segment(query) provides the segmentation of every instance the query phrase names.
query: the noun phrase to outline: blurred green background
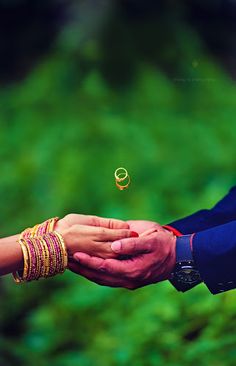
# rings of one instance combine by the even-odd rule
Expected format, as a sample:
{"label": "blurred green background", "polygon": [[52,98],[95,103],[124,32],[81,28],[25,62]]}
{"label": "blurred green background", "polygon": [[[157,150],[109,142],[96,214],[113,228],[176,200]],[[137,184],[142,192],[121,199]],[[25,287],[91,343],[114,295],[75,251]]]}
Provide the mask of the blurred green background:
{"label": "blurred green background", "polygon": [[[14,234],[49,217],[75,212],[127,219],[143,219],[154,220],[164,224],[202,208],[209,208],[222,197],[236,181],[235,157],[236,135],[236,90],[233,63],[235,52],[235,4],[225,1],[182,1],[181,5],[171,1],[52,1],[0,0],[0,7],[0,129],[0,212],[2,236]],[[213,297],[203,284],[183,295],[177,292],[168,282],[133,291],[100,287],[69,272],[52,279],[16,286],[10,275],[2,278],[0,284],[0,365],[73,366],[124,366],[128,365],[143,366],[165,365],[170,366],[201,365],[228,366],[236,364],[236,328],[235,291]],[[114,170],[120,166],[126,166],[133,182],[127,191],[121,192],[115,188],[113,176]]]}

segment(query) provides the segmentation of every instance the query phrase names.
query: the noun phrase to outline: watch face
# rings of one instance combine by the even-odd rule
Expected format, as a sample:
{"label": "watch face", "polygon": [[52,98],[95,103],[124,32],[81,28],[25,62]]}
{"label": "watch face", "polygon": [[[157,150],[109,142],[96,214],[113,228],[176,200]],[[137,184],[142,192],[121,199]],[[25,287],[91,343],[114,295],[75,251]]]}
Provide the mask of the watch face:
{"label": "watch face", "polygon": [[178,281],[183,282],[181,283],[192,284],[200,281],[200,275],[198,271],[192,267],[190,266],[183,266],[179,271],[175,273],[175,277],[176,277]]}

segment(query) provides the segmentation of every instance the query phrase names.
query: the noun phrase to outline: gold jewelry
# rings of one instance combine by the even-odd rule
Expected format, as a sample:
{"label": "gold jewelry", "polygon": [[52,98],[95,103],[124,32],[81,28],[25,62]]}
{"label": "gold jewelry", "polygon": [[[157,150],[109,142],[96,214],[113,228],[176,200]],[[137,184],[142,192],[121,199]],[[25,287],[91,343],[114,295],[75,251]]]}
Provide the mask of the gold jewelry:
{"label": "gold jewelry", "polygon": [[44,270],[44,261],[45,263],[44,254],[42,248],[36,237],[32,238],[31,237],[30,240],[31,250],[34,250],[35,254],[35,259],[34,263],[36,268],[35,273],[30,273],[30,277],[29,275],[30,280],[37,280],[41,277]]}
{"label": "gold jewelry", "polygon": [[18,283],[31,281],[36,280],[43,277],[46,278],[64,272],[68,265],[68,256],[65,243],[62,236],[56,231],[52,231],[40,236],[31,237],[19,239],[19,243],[23,252],[24,266],[23,270],[13,273],[14,280]]}
{"label": "gold jewelry", "polygon": [[122,167],[118,168],[117,168],[114,174],[115,176],[115,180],[118,182],[124,181],[128,176],[128,173],[126,169]]}
{"label": "gold jewelry", "polygon": [[121,167],[120,167],[118,168],[117,168],[114,174],[115,175],[116,185],[119,190],[123,190],[128,188],[130,184],[130,177],[127,170],[125,168]]}
{"label": "gold jewelry", "polygon": [[58,217],[54,217],[54,218],[49,219],[40,224],[35,225],[34,227],[25,229],[21,234],[19,239],[26,238],[40,236],[41,236],[49,232],[51,232],[53,231],[56,224],[59,219]]}
{"label": "gold jewelry", "polygon": [[20,244],[23,255],[24,263],[24,268],[21,275],[19,272],[14,272],[13,274],[14,280],[16,283],[20,283],[24,281],[27,277],[29,272],[30,264],[30,256],[26,244],[25,246],[25,241],[21,239],[19,239],[18,242]]}
{"label": "gold jewelry", "polygon": [[38,240],[39,240],[41,246],[44,254],[44,259],[43,268],[44,266],[42,273],[42,277],[48,277],[49,272],[50,268],[50,254],[48,248],[44,239],[42,238],[44,237],[39,237],[35,239]]}
{"label": "gold jewelry", "polygon": [[63,262],[64,271],[67,268],[68,264],[68,255],[65,243],[63,238],[61,234],[60,234],[56,231],[54,231],[54,234],[57,236],[58,240],[58,241],[62,250],[61,251]]}
{"label": "gold jewelry", "polygon": [[124,190],[128,188],[130,184],[130,177],[128,176],[127,178],[128,180],[126,184],[124,184],[124,185],[119,182],[116,181],[116,185],[119,190]]}
{"label": "gold jewelry", "polygon": [[[44,235],[44,239],[43,239],[45,243],[46,244],[50,254],[50,258],[49,265],[50,266],[49,270],[48,277],[54,276],[57,268],[57,263],[58,263],[56,251],[54,244],[50,236],[47,235],[46,238]],[[47,241],[46,239],[47,237]]]}

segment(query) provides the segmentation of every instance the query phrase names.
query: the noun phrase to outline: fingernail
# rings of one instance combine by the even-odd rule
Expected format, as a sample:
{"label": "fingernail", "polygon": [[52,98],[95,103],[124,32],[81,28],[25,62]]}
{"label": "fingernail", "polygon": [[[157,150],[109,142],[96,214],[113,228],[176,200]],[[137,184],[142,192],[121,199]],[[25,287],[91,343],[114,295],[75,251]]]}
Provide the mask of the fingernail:
{"label": "fingernail", "polygon": [[111,249],[115,252],[119,252],[121,248],[121,243],[118,241],[114,242],[111,244]]}
{"label": "fingernail", "polygon": [[139,234],[137,232],[131,231],[131,237],[139,237]]}

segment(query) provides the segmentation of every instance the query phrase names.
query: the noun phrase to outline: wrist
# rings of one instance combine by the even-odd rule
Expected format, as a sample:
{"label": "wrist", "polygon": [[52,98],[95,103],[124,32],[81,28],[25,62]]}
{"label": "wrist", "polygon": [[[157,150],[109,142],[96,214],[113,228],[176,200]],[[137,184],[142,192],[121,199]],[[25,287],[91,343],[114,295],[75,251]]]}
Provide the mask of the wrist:
{"label": "wrist", "polygon": [[193,235],[185,235],[177,238],[176,243],[176,263],[170,279],[175,288],[180,291],[184,292],[190,289],[195,286],[201,282],[201,277],[193,257],[192,246],[191,246]]}
{"label": "wrist", "polygon": [[75,251],[74,249],[75,249],[73,244],[74,240],[74,233],[73,226],[72,226],[68,228],[63,227],[63,225],[60,225],[60,222],[56,228],[55,226],[55,231],[57,231],[62,237],[64,241],[68,257],[68,260],[72,259]]}
{"label": "wrist", "polygon": [[15,271],[20,271],[22,270],[24,266],[23,255],[21,248],[18,242],[19,236],[19,235],[3,238],[0,239],[1,252],[0,271],[0,276],[8,274]]}
{"label": "wrist", "polygon": [[173,235],[170,239],[170,249],[169,258],[167,266],[167,270],[166,272],[165,279],[170,279],[175,268],[176,262],[176,240],[177,240],[176,236]]}
{"label": "wrist", "polygon": [[172,226],[168,225],[164,225],[161,227],[171,232],[177,237],[179,237],[183,235],[181,232]]}
{"label": "wrist", "polygon": [[38,279],[42,277],[47,278],[64,272],[67,266],[68,260],[67,249],[63,237],[66,237],[65,232],[61,223],[62,222],[58,217],[54,217],[32,227],[26,228],[17,238],[15,248],[15,257],[18,257],[18,262],[14,269],[12,270],[14,279],[16,283],[26,282]]}
{"label": "wrist", "polygon": [[73,254],[71,250],[70,245],[72,237],[71,226],[70,228],[68,224],[66,224],[64,218],[62,218],[57,221],[55,225],[54,230],[60,234],[63,238],[68,256],[68,259],[73,256]]}
{"label": "wrist", "polygon": [[60,219],[56,222],[54,226],[54,230],[62,234],[61,232],[66,231],[64,230],[69,229],[69,226],[65,221],[63,217],[62,219]]}

